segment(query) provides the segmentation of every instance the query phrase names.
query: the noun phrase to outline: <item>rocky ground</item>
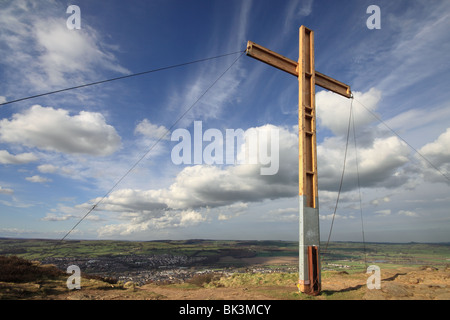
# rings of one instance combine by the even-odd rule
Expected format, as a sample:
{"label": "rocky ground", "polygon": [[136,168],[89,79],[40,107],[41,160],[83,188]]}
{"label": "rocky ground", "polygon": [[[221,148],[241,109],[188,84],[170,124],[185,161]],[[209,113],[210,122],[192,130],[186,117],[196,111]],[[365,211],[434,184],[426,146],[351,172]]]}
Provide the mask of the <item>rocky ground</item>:
{"label": "rocky ground", "polygon": [[409,299],[420,300],[450,300],[450,268],[447,267],[439,269],[431,266],[425,266],[418,268],[400,268],[393,270],[389,270],[382,278],[380,290],[366,290],[363,299],[392,300],[405,300]]}

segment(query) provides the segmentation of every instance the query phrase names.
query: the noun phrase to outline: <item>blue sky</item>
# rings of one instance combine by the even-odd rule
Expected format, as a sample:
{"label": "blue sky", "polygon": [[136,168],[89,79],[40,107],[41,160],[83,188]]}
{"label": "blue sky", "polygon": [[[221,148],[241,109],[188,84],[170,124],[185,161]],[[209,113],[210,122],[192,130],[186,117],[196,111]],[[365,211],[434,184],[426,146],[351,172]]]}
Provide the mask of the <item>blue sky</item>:
{"label": "blue sky", "polygon": [[[351,135],[345,177],[331,240],[362,240],[359,196],[356,171],[357,157],[366,241],[450,241],[450,184],[448,178],[450,170],[450,63],[448,57],[450,46],[450,3],[446,1],[246,1],[176,1],[1,1],[0,9],[0,103],[49,91],[243,50],[248,39],[294,60],[298,60],[298,29],[302,24],[315,31],[315,61],[317,70],[350,85],[355,97],[353,105],[358,157]],[[205,91],[240,56],[237,54],[155,73],[0,106],[0,237],[21,237],[61,238],[100,200],[149,148]],[[170,140],[170,133],[126,176],[67,238],[72,239],[116,239],[139,240],[204,238],[298,240],[297,127],[298,82],[294,77],[243,55],[174,127],[193,131],[193,121],[202,121],[203,129],[213,128],[225,133],[226,129],[278,128],[280,137],[278,174],[264,177],[254,166],[232,165],[175,165],[171,159],[171,149],[178,143]],[[321,239],[327,240],[342,171],[350,101],[316,87],[319,188]],[[69,30],[66,25],[68,6],[74,4],[81,8],[81,29]],[[373,3],[381,8],[381,29],[368,29],[366,8]],[[411,146],[441,171],[430,166]],[[410,146],[389,130],[385,124],[398,133]],[[367,109],[385,121],[380,123]]]}

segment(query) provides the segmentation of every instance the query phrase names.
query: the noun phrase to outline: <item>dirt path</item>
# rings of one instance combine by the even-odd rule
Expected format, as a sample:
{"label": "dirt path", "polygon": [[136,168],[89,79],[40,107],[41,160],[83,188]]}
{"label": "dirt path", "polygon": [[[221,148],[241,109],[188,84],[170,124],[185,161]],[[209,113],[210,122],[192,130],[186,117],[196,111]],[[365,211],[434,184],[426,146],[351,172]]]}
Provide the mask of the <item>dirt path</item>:
{"label": "dirt path", "polygon": [[98,290],[86,289],[77,291],[73,291],[48,297],[49,299],[64,300],[259,300],[290,299],[298,299],[297,289],[293,286],[263,286],[259,287],[243,286],[232,288],[217,287],[209,288],[196,287],[184,288],[178,286],[149,284],[143,286],[126,289]]}

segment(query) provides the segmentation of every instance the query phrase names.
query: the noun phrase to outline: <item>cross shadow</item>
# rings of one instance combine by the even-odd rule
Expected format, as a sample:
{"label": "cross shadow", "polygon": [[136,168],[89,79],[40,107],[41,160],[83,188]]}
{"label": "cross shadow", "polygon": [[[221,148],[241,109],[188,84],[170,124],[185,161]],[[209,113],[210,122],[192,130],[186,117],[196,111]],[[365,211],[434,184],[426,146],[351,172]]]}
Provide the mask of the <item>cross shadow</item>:
{"label": "cross shadow", "polygon": [[405,275],[408,273],[396,273],[396,274],[388,278],[380,280],[383,281],[392,281],[396,279],[399,275]]}
{"label": "cross shadow", "polygon": [[359,289],[365,286],[365,284],[363,285],[358,285],[346,288],[339,290],[323,290],[322,289],[321,294],[328,295],[332,295],[336,293],[340,293],[354,291]]}
{"label": "cross shadow", "polygon": [[[322,290],[321,293],[325,295],[331,295],[336,293],[340,293],[354,291],[361,289],[361,288],[366,286],[366,284],[361,284],[359,285],[358,285],[342,289],[338,290]],[[406,275],[406,273],[396,273],[396,274],[390,277],[383,279],[380,280],[383,281],[391,281],[395,280],[398,276],[402,275]]]}

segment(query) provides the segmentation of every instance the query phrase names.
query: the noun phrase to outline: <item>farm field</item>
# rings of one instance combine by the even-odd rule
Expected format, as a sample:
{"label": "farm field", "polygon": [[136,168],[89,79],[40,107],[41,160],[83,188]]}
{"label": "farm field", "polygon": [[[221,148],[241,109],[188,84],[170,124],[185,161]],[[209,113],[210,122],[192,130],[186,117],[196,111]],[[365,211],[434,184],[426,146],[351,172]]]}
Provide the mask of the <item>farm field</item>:
{"label": "farm field", "polygon": [[[13,255],[30,260],[45,261],[55,259],[83,259],[94,260],[100,258],[113,260],[122,257],[156,257],[166,255],[190,258],[196,265],[206,267],[243,267],[255,265],[277,265],[296,266],[298,259],[298,243],[286,241],[252,241],[222,240],[186,240],[144,241],[140,242],[132,241],[98,240],[70,240],[61,242],[56,240],[34,239],[8,239],[2,238],[0,242],[0,255]],[[344,242],[331,242],[327,249],[325,244],[321,244],[322,268],[327,269],[345,268],[351,271],[357,271],[369,264],[376,264],[387,268],[398,266],[445,265],[450,263],[450,244],[444,243],[439,244],[415,243],[372,243]]]}

